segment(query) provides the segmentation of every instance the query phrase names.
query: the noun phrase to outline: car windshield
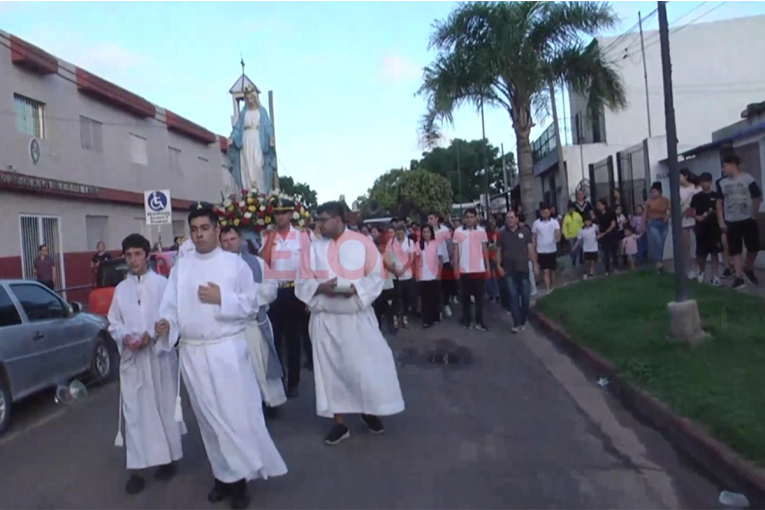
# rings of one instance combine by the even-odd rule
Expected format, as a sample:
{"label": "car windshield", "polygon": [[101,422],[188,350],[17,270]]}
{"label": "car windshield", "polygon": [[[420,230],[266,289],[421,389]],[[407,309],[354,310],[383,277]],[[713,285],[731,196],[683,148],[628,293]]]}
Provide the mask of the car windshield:
{"label": "car windshield", "polygon": [[[128,273],[128,267],[124,258],[120,258],[102,262],[99,266],[97,285],[99,288],[104,287],[116,287],[119,283],[125,279]],[[149,261],[149,265],[152,270],[156,271],[157,267],[157,262],[156,258],[152,256]]]}

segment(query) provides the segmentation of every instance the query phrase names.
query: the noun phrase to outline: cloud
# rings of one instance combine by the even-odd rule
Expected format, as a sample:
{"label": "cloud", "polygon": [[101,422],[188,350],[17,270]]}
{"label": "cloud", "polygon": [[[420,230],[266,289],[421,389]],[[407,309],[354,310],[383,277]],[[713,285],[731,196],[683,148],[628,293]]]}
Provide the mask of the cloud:
{"label": "cloud", "polygon": [[390,83],[396,83],[413,80],[421,77],[422,73],[422,68],[416,64],[396,54],[392,54],[387,56],[382,60],[381,67],[383,78]]}
{"label": "cloud", "polygon": [[109,41],[93,40],[85,39],[76,34],[66,32],[47,26],[36,26],[27,32],[17,34],[22,38],[52,54],[68,62],[108,79],[112,79],[132,73],[138,67],[144,66],[150,63],[150,59],[146,56]]}

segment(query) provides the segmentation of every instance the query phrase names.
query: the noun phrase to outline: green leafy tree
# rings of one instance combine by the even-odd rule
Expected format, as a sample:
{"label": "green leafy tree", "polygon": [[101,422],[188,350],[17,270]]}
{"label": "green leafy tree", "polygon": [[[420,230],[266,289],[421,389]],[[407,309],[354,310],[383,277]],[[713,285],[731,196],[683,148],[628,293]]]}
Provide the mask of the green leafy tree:
{"label": "green leafy tree", "polygon": [[448,179],[435,173],[419,168],[410,170],[402,169],[393,169],[379,177],[369,191],[367,205],[367,209],[363,211],[366,217],[375,216],[384,214],[402,217],[416,217],[423,216],[434,210],[446,214],[450,212],[452,201],[452,190]]}
{"label": "green leafy tree", "polygon": [[[482,140],[467,141],[455,138],[448,147],[437,147],[424,153],[419,161],[415,160],[411,162],[411,168],[422,168],[438,174],[449,180],[454,197],[455,202],[460,203],[477,200],[481,194],[485,193],[484,166],[487,168],[489,173],[488,177],[491,194],[497,194],[504,191],[504,180],[502,166],[502,156],[498,148]],[[513,153],[509,153],[504,156],[509,180],[515,172],[515,158]],[[486,166],[483,159],[487,161]]]}
{"label": "green leafy tree", "polygon": [[591,110],[600,112],[604,106],[614,109],[626,106],[624,86],[612,64],[607,63],[596,41],[588,45],[583,43],[582,36],[593,36],[602,30],[614,27],[618,19],[610,5],[599,2],[469,2],[458,5],[446,19],[435,23],[429,46],[437,52],[435,59],[424,71],[423,81],[418,93],[427,99],[427,110],[422,120],[421,129],[425,143],[432,147],[440,138],[439,125],[444,122],[453,122],[453,112],[464,103],[479,108],[484,105],[505,109],[509,115],[516,137],[522,201],[525,210],[534,210],[533,190],[534,182],[530,133],[534,123],[533,114],[548,103],[552,86],[567,82],[577,92],[588,98]]}
{"label": "green leafy tree", "polygon": [[318,207],[317,194],[308,184],[294,181],[292,177],[288,176],[280,176],[279,178],[280,190],[284,193],[298,199],[306,207],[310,210],[314,210]]}

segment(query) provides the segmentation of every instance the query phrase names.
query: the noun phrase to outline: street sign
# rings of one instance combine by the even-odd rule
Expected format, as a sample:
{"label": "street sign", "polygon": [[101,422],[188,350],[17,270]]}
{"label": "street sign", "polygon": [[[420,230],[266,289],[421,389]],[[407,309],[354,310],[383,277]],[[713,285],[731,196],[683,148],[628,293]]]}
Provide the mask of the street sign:
{"label": "street sign", "polygon": [[155,225],[161,225],[172,224],[172,213],[171,196],[169,190],[151,190],[144,192],[144,204],[145,208],[146,224],[150,226]]}

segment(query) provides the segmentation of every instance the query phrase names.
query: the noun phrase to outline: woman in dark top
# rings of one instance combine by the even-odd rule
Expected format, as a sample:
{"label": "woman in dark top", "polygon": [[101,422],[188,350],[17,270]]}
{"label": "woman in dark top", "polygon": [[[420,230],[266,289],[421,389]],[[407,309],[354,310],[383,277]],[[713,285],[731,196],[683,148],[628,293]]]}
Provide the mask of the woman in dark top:
{"label": "woman in dark top", "polygon": [[618,250],[619,246],[618,227],[615,213],[608,206],[607,198],[600,198],[597,203],[597,208],[596,219],[599,231],[598,238],[603,255],[603,259],[607,275],[611,274],[612,264],[614,270],[618,269]]}
{"label": "woman in dark top", "polygon": [[109,260],[113,257],[106,251],[105,246],[103,242],[97,242],[97,252],[93,256],[91,262],[91,266],[93,270],[94,276],[94,280],[97,278],[98,268],[102,262]]}

